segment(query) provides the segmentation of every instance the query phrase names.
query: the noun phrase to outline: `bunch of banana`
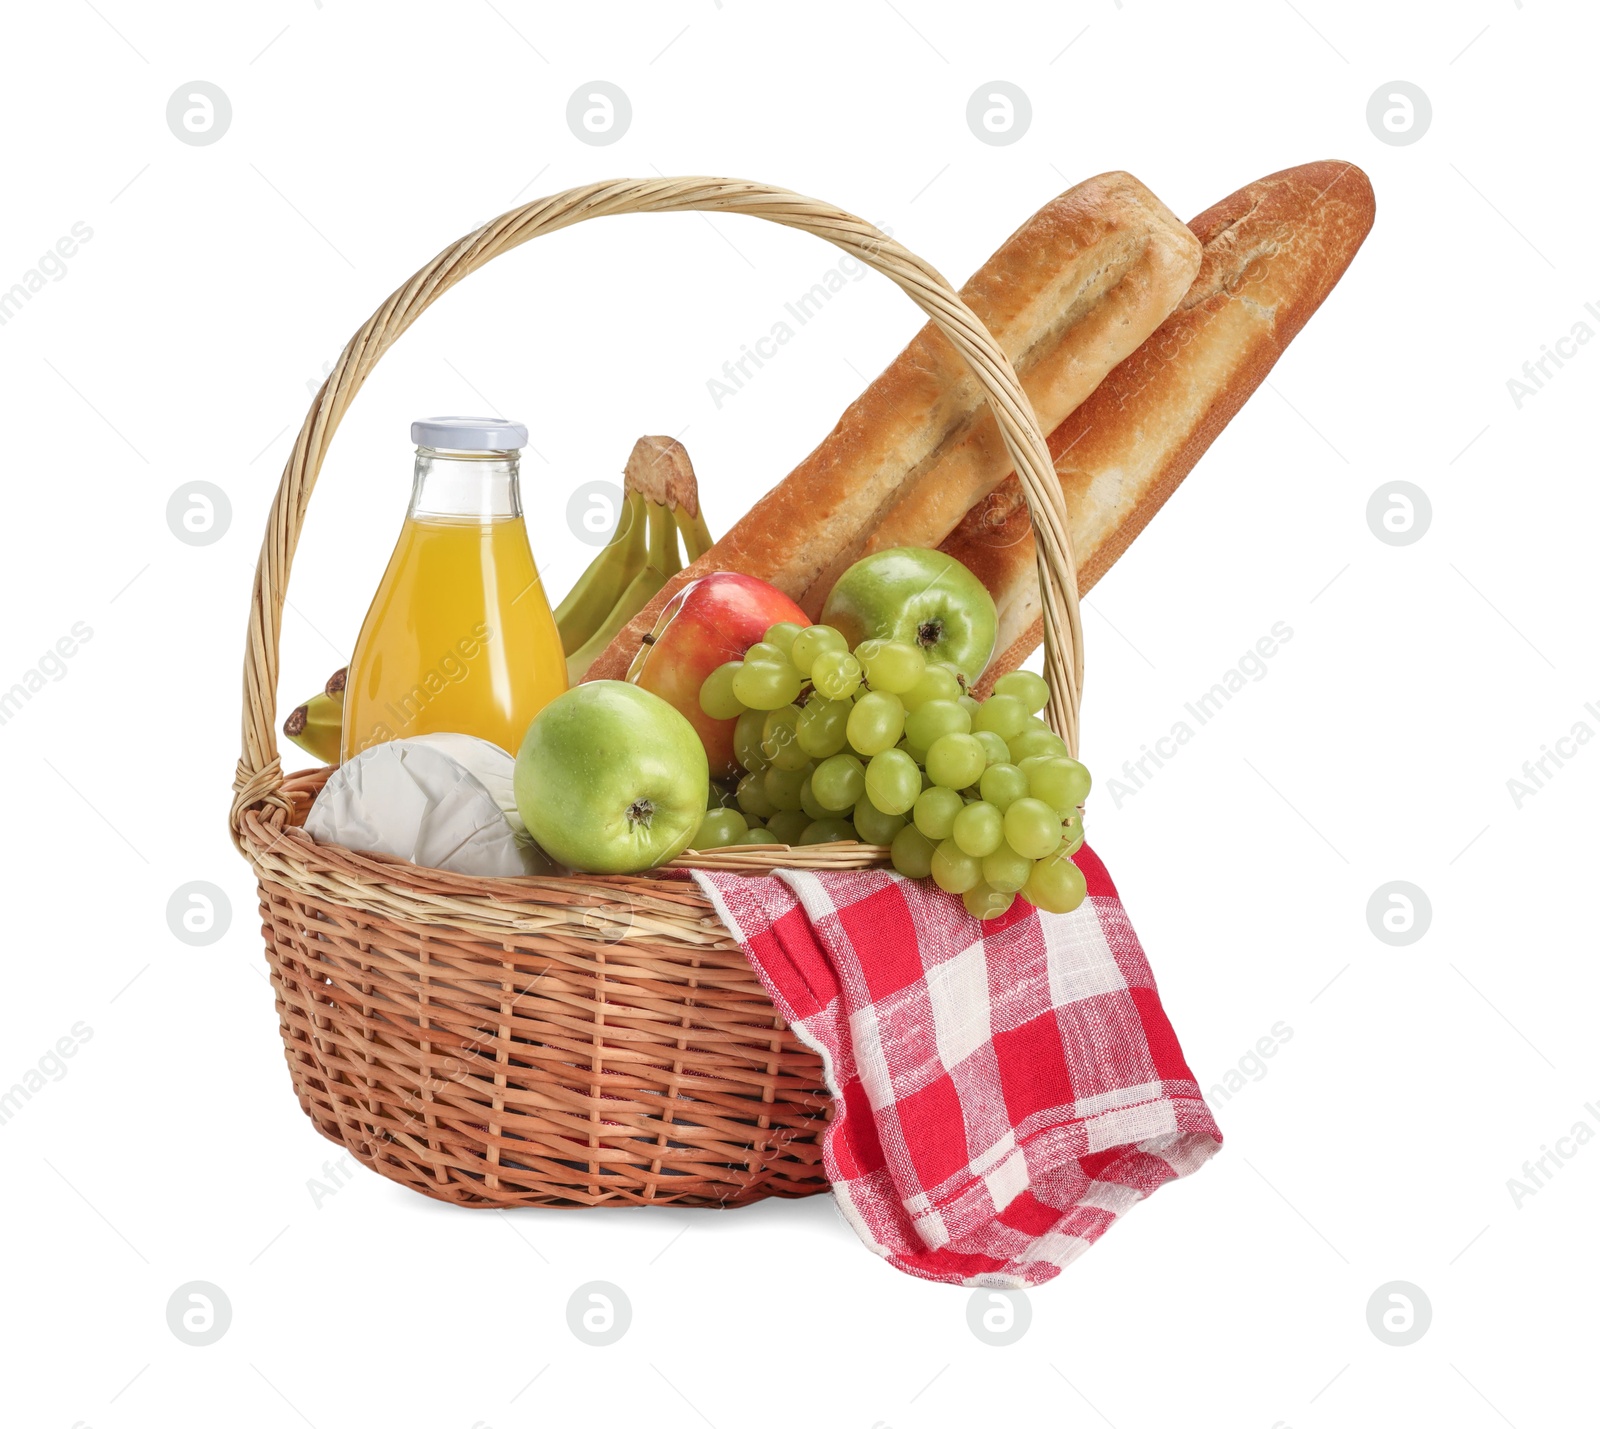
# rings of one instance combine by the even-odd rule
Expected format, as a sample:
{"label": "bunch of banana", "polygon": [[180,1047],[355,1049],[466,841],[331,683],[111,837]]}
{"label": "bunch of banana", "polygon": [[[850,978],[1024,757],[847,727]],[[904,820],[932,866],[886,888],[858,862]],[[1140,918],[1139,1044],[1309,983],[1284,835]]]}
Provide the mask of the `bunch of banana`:
{"label": "bunch of banana", "polygon": [[688,454],[681,443],[670,437],[644,436],[637,441],[624,471],[625,504],[611,539],[581,575],[555,611],[572,684],[577,684],[622,627],[658,593],[668,578],[704,553],[713,543],[700,506],[696,480]]}
{"label": "bunch of banana", "polygon": [[324,689],[296,708],[288,715],[282,727],[284,735],[309,754],[327,764],[339,763],[344,697],[348,666],[335,671],[328,680]]}

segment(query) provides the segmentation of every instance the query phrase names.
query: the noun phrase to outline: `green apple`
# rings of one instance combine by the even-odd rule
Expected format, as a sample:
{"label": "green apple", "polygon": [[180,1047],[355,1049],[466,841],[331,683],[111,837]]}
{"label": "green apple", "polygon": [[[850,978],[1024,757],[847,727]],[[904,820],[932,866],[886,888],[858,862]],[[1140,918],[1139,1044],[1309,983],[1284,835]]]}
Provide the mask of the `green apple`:
{"label": "green apple", "polygon": [[519,813],[532,836],[554,859],[571,868],[594,873],[632,873],[659,866],[683,851],[694,837],[706,808],[709,785],[708,761],[701,739],[687,719],[665,700],[635,685],[619,681],[596,681],[575,686],[545,706],[528,727],[515,765],[514,792]]}
{"label": "green apple", "polygon": [[995,604],[982,583],[960,562],[938,550],[905,547],[882,550],[857,561],[838,578],[821,612],[820,623],[838,628],[852,650],[865,639],[891,639],[917,645],[929,663],[947,662],[960,671],[969,685],[976,682],[992,655],[998,631]]}

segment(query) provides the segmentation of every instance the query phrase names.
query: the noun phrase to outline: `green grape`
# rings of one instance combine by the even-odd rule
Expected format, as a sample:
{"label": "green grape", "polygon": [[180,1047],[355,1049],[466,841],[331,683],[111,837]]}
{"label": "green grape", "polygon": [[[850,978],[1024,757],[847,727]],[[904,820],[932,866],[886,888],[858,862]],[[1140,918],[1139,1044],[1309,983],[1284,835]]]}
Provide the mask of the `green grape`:
{"label": "green grape", "polygon": [[739,808],[749,817],[766,819],[778,810],[766,796],[763,785],[763,775],[759,773],[747,773],[739,782],[736,793]]}
{"label": "green grape", "polygon": [[1031,797],[1024,797],[1013,802],[1004,814],[1004,839],[1018,854],[1040,860],[1055,851],[1061,843],[1062,831],[1060,815],[1044,801]]}
{"label": "green grape", "polygon": [[824,806],[818,801],[812,788],[812,780],[808,777],[800,790],[801,808],[812,820],[827,818],[833,811]]}
{"label": "green grape", "polygon": [[942,736],[929,747],[926,765],[927,772],[937,785],[956,790],[964,789],[978,782],[986,766],[986,756],[983,746],[970,734],[955,733]]}
{"label": "green grape", "polygon": [[739,764],[748,771],[759,772],[766,770],[769,762],[761,747],[765,717],[764,711],[750,709],[739,716],[734,731],[734,753]]}
{"label": "green grape", "polygon": [[982,730],[972,732],[984,747],[988,766],[1010,762],[1010,753],[1005,740],[993,731]]}
{"label": "green grape", "polygon": [[768,800],[780,811],[795,811],[801,808],[800,793],[806,779],[806,772],[802,770],[787,770],[771,767],[766,770],[763,776],[763,789]]}
{"label": "green grape", "polygon": [[1029,793],[1064,814],[1082,804],[1090,791],[1092,781],[1088,769],[1077,761],[1064,756],[1036,757],[1027,760],[1024,770],[1029,784]]}
{"label": "green grape", "polygon": [[915,711],[931,701],[941,701],[956,702],[962,692],[957,676],[944,666],[927,666],[916,682],[902,697],[908,711]]}
{"label": "green grape", "polygon": [[797,633],[790,645],[788,653],[790,659],[802,675],[809,676],[816,656],[824,651],[834,651],[847,652],[848,646],[842,634],[832,627],[823,625],[812,625],[803,628]]}
{"label": "green grape", "polygon": [[907,822],[903,815],[884,812],[875,805],[869,794],[863,794],[854,807],[853,818],[856,833],[861,841],[874,845],[889,846]]}
{"label": "green grape", "polygon": [[1034,861],[1019,854],[1006,843],[984,857],[982,861],[983,880],[992,888],[1002,892],[1017,892],[1023,888],[1034,866]]}
{"label": "green grape", "polygon": [[1058,736],[1046,729],[1025,728],[1022,733],[1007,741],[1012,762],[1021,765],[1026,759],[1042,755],[1066,756],[1067,752],[1065,743]]}
{"label": "green grape", "polygon": [[1009,911],[1015,900],[1016,894],[1014,890],[1000,890],[983,882],[963,893],[963,903],[971,916],[980,920],[989,920],[997,918]]}
{"label": "green grape", "polygon": [[825,808],[834,811],[841,811],[852,807],[865,791],[865,768],[861,760],[852,754],[840,753],[821,761],[813,771],[811,783],[814,796]]}
{"label": "green grape", "polygon": [[951,837],[938,844],[932,856],[930,871],[934,881],[943,891],[954,894],[963,894],[977,885],[981,879],[981,862],[961,849]]}
{"label": "green grape", "polygon": [[861,680],[861,667],[855,656],[843,651],[828,650],[816,655],[809,674],[817,692],[828,699],[846,700],[858,690]]}
{"label": "green grape", "polygon": [[732,678],[732,693],[750,710],[770,711],[792,703],[800,692],[802,681],[799,671],[790,663],[751,662],[747,660]]}
{"label": "green grape", "polygon": [[780,844],[792,845],[797,844],[801,836],[812,821],[802,810],[796,808],[791,810],[781,810],[770,818],[767,823],[767,829]]}
{"label": "green grape", "polygon": [[1065,853],[1057,853],[1036,862],[1022,893],[1028,900],[1043,911],[1054,913],[1070,913],[1080,906],[1086,895],[1086,884],[1083,874]]}
{"label": "green grape", "polygon": [[903,706],[897,696],[884,692],[869,692],[856,701],[847,720],[847,739],[852,748],[862,755],[869,757],[890,749],[900,740],[904,729],[905,717]]}
{"label": "green grape", "polygon": [[1061,847],[1059,851],[1069,856],[1074,854],[1083,846],[1085,834],[1082,817],[1076,816],[1069,819]]}
{"label": "green grape", "polygon": [[753,773],[739,780],[739,785],[733,796],[738,802],[740,812],[748,819],[770,819],[779,809],[766,795],[766,790],[763,786],[763,773]]}
{"label": "green grape", "polygon": [[972,696],[964,693],[959,698],[957,703],[968,712],[970,718],[974,720],[981,708],[980,702]]}
{"label": "green grape", "polygon": [[873,689],[902,696],[911,690],[921,681],[926,669],[925,660],[920,650],[915,646],[900,641],[868,641],[858,647],[856,654]]}
{"label": "green grape", "polygon": [[913,825],[908,824],[895,835],[891,848],[891,860],[896,871],[909,878],[926,878],[930,873],[935,844]]}
{"label": "green grape", "polygon": [[981,796],[1003,813],[1016,799],[1027,796],[1031,791],[1026,773],[1017,766],[1009,763],[997,763],[989,766],[983,773],[979,782]]}
{"label": "green grape", "polygon": [[913,807],[913,821],[922,834],[935,842],[950,837],[954,820],[964,807],[964,803],[958,791],[935,786],[921,791]]}
{"label": "green grape", "polygon": [[760,663],[784,665],[789,663],[787,652],[781,647],[763,640],[752,644],[746,650],[743,657],[745,663]]}
{"label": "green grape", "polygon": [[733,693],[733,678],[743,666],[741,661],[729,661],[717,667],[702,684],[699,696],[700,709],[709,716],[718,719],[734,719],[746,708]]}
{"label": "green grape", "polygon": [[801,845],[838,842],[857,842],[856,832],[848,818],[830,817],[812,822],[802,834],[799,841]]}
{"label": "green grape", "polygon": [[966,805],[953,821],[951,837],[963,852],[980,859],[1000,848],[1004,840],[1004,818],[999,810],[987,802],[977,801]]}
{"label": "green grape", "polygon": [[922,704],[906,720],[906,736],[912,744],[929,751],[934,742],[943,735],[969,732],[971,728],[971,717],[956,700],[936,699]]}
{"label": "green grape", "polygon": [[771,760],[772,767],[788,770],[793,770],[808,767],[813,761],[790,732],[788,739],[782,738],[781,734]]}
{"label": "green grape", "polygon": [[788,770],[800,769],[809,762],[809,757],[797,741],[796,728],[801,709],[791,703],[768,713],[764,721],[761,748],[764,755],[773,767]]}
{"label": "green grape", "polygon": [[792,742],[801,711],[800,706],[792,703],[764,713],[762,725],[764,752],[770,759],[776,751],[775,744]]}
{"label": "green grape", "polygon": [[1018,699],[1029,714],[1036,714],[1045,707],[1049,699],[1049,685],[1043,677],[1031,671],[1016,670],[999,677],[995,682],[993,688],[995,694],[1008,696]]}
{"label": "green grape", "polygon": [[739,845],[776,844],[780,841],[766,828],[751,828],[736,841]]}
{"label": "green grape", "polygon": [[974,730],[990,730],[1007,740],[1022,732],[1028,713],[1021,701],[1010,695],[995,694],[981,703],[974,717]]}
{"label": "green grape", "polygon": [[866,769],[865,780],[866,795],[877,809],[888,815],[902,815],[911,810],[921,792],[921,771],[910,755],[896,748],[881,751],[872,757]]}
{"label": "green grape", "polygon": [[769,627],[763,635],[763,643],[776,647],[787,660],[794,640],[802,627],[798,624],[791,622],[779,622]]}
{"label": "green grape", "polygon": [[824,758],[844,749],[846,742],[846,723],[852,707],[849,701],[830,700],[815,694],[802,708],[796,728],[797,737],[802,749],[813,758]]}
{"label": "green grape", "polygon": [[691,846],[699,850],[725,847],[736,843],[742,835],[748,831],[747,821],[739,812],[729,809],[718,809],[705,813]]}

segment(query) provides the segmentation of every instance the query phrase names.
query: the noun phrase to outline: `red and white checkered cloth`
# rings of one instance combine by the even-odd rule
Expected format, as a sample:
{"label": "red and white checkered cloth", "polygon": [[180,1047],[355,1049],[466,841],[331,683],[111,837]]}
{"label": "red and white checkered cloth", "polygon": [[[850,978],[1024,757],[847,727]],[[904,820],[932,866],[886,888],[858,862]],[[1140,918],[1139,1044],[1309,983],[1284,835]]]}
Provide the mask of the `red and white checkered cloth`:
{"label": "red and white checkered cloth", "polygon": [[980,925],[952,895],[888,872],[780,873],[768,878],[697,872],[694,876],[746,952],[782,1016],[823,1061],[836,1115],[824,1139],[824,1163],[840,1209],[868,1246],[907,1274],[962,1285],[1018,1287],[1051,1280],[1131,1206],[1163,1184],[1198,1169],[1222,1142],[1161,1005],[1147,961],[1104,866],[1085,846],[1075,858],[1089,885],[1085,903],[1071,915],[1042,914],[1020,899],[1005,916]]}

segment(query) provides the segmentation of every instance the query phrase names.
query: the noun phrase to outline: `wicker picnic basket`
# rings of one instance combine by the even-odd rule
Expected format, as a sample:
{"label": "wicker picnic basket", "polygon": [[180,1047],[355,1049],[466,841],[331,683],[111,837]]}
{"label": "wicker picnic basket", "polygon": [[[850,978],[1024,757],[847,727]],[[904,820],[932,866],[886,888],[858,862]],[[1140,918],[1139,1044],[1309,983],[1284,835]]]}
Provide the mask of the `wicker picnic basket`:
{"label": "wicker picnic basket", "polygon": [[[698,887],[684,875],[477,879],[315,843],[300,826],[329,769],[282,774],[274,727],[281,619],[293,554],[316,478],[344,412],[383,353],[433,301],[493,258],[540,235],[608,214],[702,211],[762,218],[821,236],[893,280],[931,317],[981,381],[1026,492],[1038,537],[1052,725],[1075,751],[1082,657],[1076,576],[1060,488],[1038,423],[1006,355],[940,274],[869,224],[825,203],[748,181],[685,178],[611,181],[570,190],[508,211],[446,249],[392,294],[349,342],[312,404],[279,484],[256,570],[244,673],[243,738],[231,814],[233,838],[255,870],[283,1046],[299,1103],[319,1130],[377,1172],[432,1197],[468,1206],[671,1204],[724,1207],[825,1189],[819,1141],[831,1110],[818,1057],[795,1039]],[[885,850],[837,844],[683,856],[674,865],[760,874],[774,867],[857,868],[884,862]]]}

